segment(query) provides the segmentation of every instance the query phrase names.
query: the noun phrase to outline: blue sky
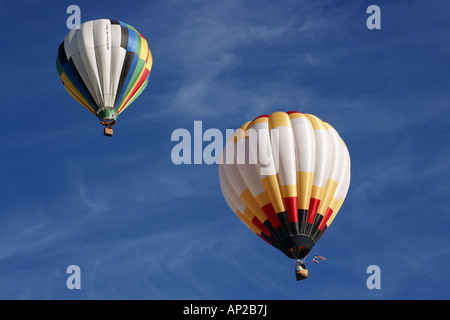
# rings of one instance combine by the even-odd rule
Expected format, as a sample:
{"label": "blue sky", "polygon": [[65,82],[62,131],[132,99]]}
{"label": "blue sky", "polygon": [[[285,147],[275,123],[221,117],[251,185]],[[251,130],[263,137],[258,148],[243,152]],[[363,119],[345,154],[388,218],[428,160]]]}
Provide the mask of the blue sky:
{"label": "blue sky", "polygon": [[[450,162],[449,133],[450,5],[444,1],[240,1],[139,1],[3,1],[0,11],[2,38],[0,85],[2,93],[0,139],[0,299],[449,299],[449,185]],[[329,259],[310,268],[310,279],[298,283],[294,277],[294,262],[259,239],[240,222],[222,198],[216,165],[173,165],[171,133],[179,127],[193,132],[194,121],[203,121],[203,128],[235,129],[250,119],[279,110],[312,113],[333,125],[349,147],[352,164],[352,178],[348,195],[337,218],[314,250]],[[58,46],[68,31],[66,8],[73,3],[81,7],[81,22],[102,18],[117,19],[131,24],[148,40],[154,61],[147,89],[118,119],[113,138],[104,137],[99,121],[71,98],[62,86],[55,65]],[[81,267],[81,291],[66,288],[66,267],[75,264]],[[373,3],[381,8],[381,30],[368,30],[366,8]],[[381,290],[368,290],[366,268],[377,264],[381,271]]]}

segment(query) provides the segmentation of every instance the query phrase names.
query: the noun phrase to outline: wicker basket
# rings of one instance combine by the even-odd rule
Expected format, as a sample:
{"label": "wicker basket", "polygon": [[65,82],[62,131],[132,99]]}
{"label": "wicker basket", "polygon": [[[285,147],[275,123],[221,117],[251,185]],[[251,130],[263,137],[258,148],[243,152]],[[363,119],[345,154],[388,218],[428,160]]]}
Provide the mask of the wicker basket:
{"label": "wicker basket", "polygon": [[113,129],[111,128],[105,127],[104,130],[104,135],[107,136],[111,137],[113,134]]}
{"label": "wicker basket", "polygon": [[298,281],[308,278],[308,270],[305,268],[296,268],[296,280]]}

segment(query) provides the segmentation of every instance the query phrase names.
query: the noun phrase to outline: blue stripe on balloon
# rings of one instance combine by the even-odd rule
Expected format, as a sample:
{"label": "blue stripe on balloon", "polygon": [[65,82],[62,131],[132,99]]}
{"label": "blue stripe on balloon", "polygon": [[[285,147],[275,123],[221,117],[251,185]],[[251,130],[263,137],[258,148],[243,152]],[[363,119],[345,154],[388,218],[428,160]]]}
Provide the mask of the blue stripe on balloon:
{"label": "blue stripe on balloon", "polygon": [[119,97],[118,101],[117,106],[120,106],[124,97],[123,96],[126,90],[131,79],[137,64],[139,60],[139,56],[136,54],[134,54],[133,61],[130,68],[125,82]]}
{"label": "blue stripe on balloon", "polygon": [[87,90],[84,84],[77,74],[73,69],[71,64],[67,61],[62,67],[67,76],[74,86],[79,92],[86,100],[91,106],[94,110],[98,110],[98,106],[97,105],[94,101],[91,95]]}

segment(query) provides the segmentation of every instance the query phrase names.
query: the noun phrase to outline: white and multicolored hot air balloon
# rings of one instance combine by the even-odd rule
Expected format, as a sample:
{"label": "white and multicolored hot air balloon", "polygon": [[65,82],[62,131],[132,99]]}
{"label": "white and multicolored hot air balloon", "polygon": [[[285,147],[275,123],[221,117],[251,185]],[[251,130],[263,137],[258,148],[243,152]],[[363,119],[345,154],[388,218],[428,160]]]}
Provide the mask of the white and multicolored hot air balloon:
{"label": "white and multicolored hot air balloon", "polygon": [[71,30],[64,39],[59,48],[57,60],[57,69],[65,88],[75,100],[100,119],[101,123],[105,126],[105,135],[112,136],[111,126],[115,124],[117,118],[142,92],[146,88],[153,60],[147,41],[135,28],[121,21],[106,19],[99,19],[86,22]]}
{"label": "white and multicolored hot air balloon", "polygon": [[310,251],[331,224],[339,210],[347,194],[350,182],[350,157],[347,147],[335,129],[329,124],[312,115],[295,112],[276,112],[269,115],[264,115],[246,123],[232,135],[226,144],[219,165],[220,183],[224,197],[230,207],[249,228],[261,238],[293,259],[303,259]]}

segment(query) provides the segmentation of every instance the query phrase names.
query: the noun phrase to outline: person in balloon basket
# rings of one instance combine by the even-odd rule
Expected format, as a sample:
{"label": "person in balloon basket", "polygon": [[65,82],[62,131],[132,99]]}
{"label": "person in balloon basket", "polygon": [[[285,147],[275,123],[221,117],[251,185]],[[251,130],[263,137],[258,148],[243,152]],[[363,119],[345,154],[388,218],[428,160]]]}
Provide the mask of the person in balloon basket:
{"label": "person in balloon basket", "polygon": [[303,262],[298,259],[297,261],[295,271],[296,269],[296,278],[298,281],[301,280],[308,278],[308,271],[306,267]]}

